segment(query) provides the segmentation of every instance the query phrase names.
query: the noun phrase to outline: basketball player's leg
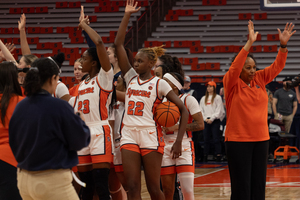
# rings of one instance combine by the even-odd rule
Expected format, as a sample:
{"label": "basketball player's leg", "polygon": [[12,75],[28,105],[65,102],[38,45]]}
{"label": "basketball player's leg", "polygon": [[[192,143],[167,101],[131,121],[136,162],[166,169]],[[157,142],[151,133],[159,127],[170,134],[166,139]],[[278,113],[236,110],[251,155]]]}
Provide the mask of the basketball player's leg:
{"label": "basketball player's leg", "polygon": [[[163,193],[160,188],[160,179],[161,165],[163,154],[156,151],[151,151],[153,152],[148,153],[142,157],[144,169],[145,176],[147,188],[152,200],[164,200],[165,198]],[[172,185],[174,186],[175,179]]]}
{"label": "basketball player's leg", "polygon": [[109,188],[111,196],[113,200],[121,200],[126,199],[126,195],[124,198],[123,196],[124,192],[125,192],[123,187],[122,186],[121,182],[119,180],[114,168],[113,167],[110,169],[109,178]]}
{"label": "basketball player's leg", "polygon": [[123,165],[124,175],[126,181],[126,185],[128,193],[128,200],[141,200],[141,156],[139,152],[129,150],[125,147],[121,149],[122,157],[122,161]]}
{"label": "basketball player's leg", "polygon": [[91,156],[87,154],[89,154],[89,147],[84,148],[78,152],[79,164],[77,167],[78,169],[78,173],[79,177],[82,182],[86,183],[86,187],[83,187],[82,190],[82,199],[85,200],[92,200],[95,188],[94,181],[93,182],[92,168],[93,170]]}
{"label": "basketball player's leg", "polygon": [[184,199],[187,200],[194,200],[194,173],[192,172],[181,172],[183,173],[179,173],[178,175],[180,182],[180,184]]}
{"label": "basketball player's leg", "polygon": [[173,200],[174,193],[175,189],[175,184],[174,186],[176,175],[177,174],[168,174],[166,175],[162,175],[161,177],[161,181],[164,195],[166,200]]}

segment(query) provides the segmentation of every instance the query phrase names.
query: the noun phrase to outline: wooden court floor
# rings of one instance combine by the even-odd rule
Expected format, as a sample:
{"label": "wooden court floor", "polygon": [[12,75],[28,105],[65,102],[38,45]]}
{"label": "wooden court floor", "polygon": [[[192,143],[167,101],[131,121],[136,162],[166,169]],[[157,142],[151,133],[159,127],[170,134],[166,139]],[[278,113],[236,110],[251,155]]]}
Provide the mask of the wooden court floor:
{"label": "wooden court floor", "polygon": [[[197,164],[195,171],[194,192],[196,200],[230,200],[230,192],[231,194],[230,186],[229,171],[226,163],[221,164],[215,163],[211,163],[209,164]],[[300,164],[284,164],[268,164],[267,178],[266,200],[300,200]],[[142,200],[151,200],[146,188],[145,183],[143,176],[142,175]]]}

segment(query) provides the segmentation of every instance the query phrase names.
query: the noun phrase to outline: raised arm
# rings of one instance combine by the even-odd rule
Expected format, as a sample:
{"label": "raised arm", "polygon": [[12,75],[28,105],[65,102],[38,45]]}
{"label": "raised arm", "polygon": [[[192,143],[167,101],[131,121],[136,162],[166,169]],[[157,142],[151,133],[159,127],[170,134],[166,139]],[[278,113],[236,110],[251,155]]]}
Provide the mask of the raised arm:
{"label": "raised arm", "polygon": [[111,69],[111,65],[108,57],[104,43],[102,40],[102,39],[99,34],[88,25],[89,24],[89,20],[87,15],[81,22],[80,21],[79,28],[80,28],[86,31],[86,32],[94,43],[95,43],[99,60],[101,65],[102,69],[107,72],[108,71]]}
{"label": "raised arm", "polygon": [[229,95],[227,91],[231,90],[233,86],[237,83],[241,72],[245,62],[247,58],[247,56],[252,45],[256,40],[258,33],[259,32],[254,32],[254,26],[252,21],[251,20],[248,22],[248,26],[249,38],[247,42],[243,48],[236,57],[232,63],[228,71],[225,75],[223,80],[224,88],[224,89],[227,94],[224,95]]}
{"label": "raised arm", "polygon": [[[12,53],[15,49],[15,48],[14,44],[8,43],[5,44],[5,45],[9,52],[12,54]],[[0,63],[4,60],[2,59],[6,59],[1,49],[0,50]]]}
{"label": "raised arm", "polygon": [[16,62],[15,58],[13,56],[6,46],[6,44],[5,46],[1,40],[0,41],[0,48],[4,57],[7,61],[11,61]]}
{"label": "raised arm", "polygon": [[20,18],[20,21],[18,21],[18,28],[20,32],[20,43],[22,55],[27,55],[31,54],[31,53],[27,40],[26,32],[25,28],[26,24],[26,18],[25,14],[22,14]]}
{"label": "raised arm", "polygon": [[[91,39],[87,33],[83,30],[82,32],[84,35],[87,43],[89,47],[96,47],[96,46]],[[81,10],[79,20],[79,24],[81,21],[82,20],[83,20],[85,16],[84,13],[84,6],[81,6]]]}
{"label": "raised arm", "polygon": [[139,11],[141,7],[137,8],[137,1],[134,5],[134,0],[127,0],[127,4],[125,10],[124,16],[119,27],[119,29],[116,36],[114,44],[115,45],[115,49],[118,60],[119,66],[123,74],[126,74],[128,70],[132,67],[129,62],[124,46],[125,37],[126,35],[126,31],[129,21],[131,14]]}

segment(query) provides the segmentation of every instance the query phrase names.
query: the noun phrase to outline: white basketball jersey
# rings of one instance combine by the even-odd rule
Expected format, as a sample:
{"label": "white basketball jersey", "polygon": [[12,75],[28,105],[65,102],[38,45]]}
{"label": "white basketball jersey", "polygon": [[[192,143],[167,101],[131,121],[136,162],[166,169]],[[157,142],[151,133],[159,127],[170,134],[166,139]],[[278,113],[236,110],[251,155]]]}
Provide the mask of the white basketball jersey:
{"label": "white basketball jersey", "polygon": [[157,77],[153,77],[145,81],[140,80],[134,69],[131,68],[124,76],[126,83],[127,87],[125,101],[125,112],[123,122],[125,126],[132,126],[155,127],[156,125],[154,118],[154,112],[157,105],[162,102],[163,96],[169,93],[168,92],[172,90],[168,83],[164,80]]}
{"label": "white basketball jersey", "polygon": [[76,96],[75,101],[73,105],[75,112],[80,111],[83,113],[86,123],[88,124],[105,120],[107,120],[108,116],[108,107],[111,102],[111,94],[113,86],[113,73],[112,69],[107,72],[101,69],[99,74],[91,79],[87,80],[87,79],[82,82],[78,89],[78,96]]}
{"label": "white basketball jersey", "polygon": [[56,89],[53,95],[55,98],[60,98],[70,93],[69,92],[69,91],[67,87],[63,82],[59,81],[57,83]]}
{"label": "white basketball jersey", "polygon": [[[188,125],[190,122],[191,124],[193,120],[192,115],[196,114],[196,113],[200,112],[200,107],[197,100],[194,97],[189,94],[185,93],[186,94],[181,94],[179,97],[184,104],[189,113]],[[164,133],[164,139],[167,140],[174,140],[176,139],[178,134],[178,130],[175,130],[177,131],[166,133]],[[183,138],[191,138],[192,136],[192,135],[191,131],[186,131]],[[179,124],[180,120],[180,118],[178,122],[177,124]]]}

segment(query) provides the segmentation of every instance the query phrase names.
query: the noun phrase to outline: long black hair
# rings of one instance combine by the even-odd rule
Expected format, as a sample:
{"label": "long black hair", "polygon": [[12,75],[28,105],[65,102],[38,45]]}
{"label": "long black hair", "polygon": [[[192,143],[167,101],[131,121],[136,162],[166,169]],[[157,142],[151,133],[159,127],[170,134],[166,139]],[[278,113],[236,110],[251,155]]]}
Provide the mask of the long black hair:
{"label": "long black hair", "polygon": [[39,58],[32,63],[31,67],[32,67],[27,74],[25,78],[24,86],[25,92],[24,92],[26,96],[31,96],[41,91],[42,87],[48,79],[49,80],[53,75],[57,76],[59,73],[59,69],[57,65],[52,59],[46,58]]}
{"label": "long black hair", "polygon": [[1,121],[3,125],[4,127],[5,125],[5,118],[8,106],[12,95],[17,95],[22,96],[22,91],[18,81],[17,69],[14,63],[10,62],[3,62],[1,63],[0,64],[0,94],[2,94],[2,97],[0,101],[1,117]]}
{"label": "long black hair", "polygon": [[177,57],[173,57],[167,54],[166,54],[159,57],[159,60],[163,62],[163,64],[165,64],[168,68],[170,72],[174,72],[179,73],[183,78],[184,76],[184,72],[182,68],[182,65]]}

